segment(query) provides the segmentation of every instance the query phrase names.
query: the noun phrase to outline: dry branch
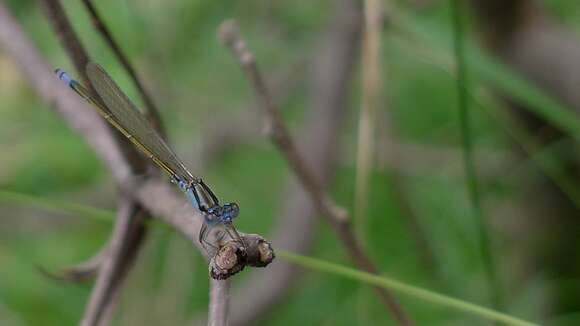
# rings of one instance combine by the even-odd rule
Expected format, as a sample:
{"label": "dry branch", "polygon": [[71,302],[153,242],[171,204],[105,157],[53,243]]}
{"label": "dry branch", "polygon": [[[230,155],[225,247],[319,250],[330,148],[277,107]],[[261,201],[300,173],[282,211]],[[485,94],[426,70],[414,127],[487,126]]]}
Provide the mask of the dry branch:
{"label": "dry branch", "polygon": [[100,267],[108,254],[109,248],[108,246],[103,246],[100,251],[90,258],[83,262],[63,269],[57,272],[50,272],[43,267],[39,267],[40,272],[51,278],[58,280],[69,282],[86,282],[94,279],[96,276]]}
{"label": "dry branch", "polygon": [[210,284],[210,299],[208,319],[208,326],[224,326],[228,325],[229,309],[229,298],[230,280],[212,280]]}
{"label": "dry branch", "polygon": [[[348,90],[359,49],[361,15],[355,0],[336,1],[332,20],[327,31],[323,33],[319,47],[315,50],[309,66],[310,92],[310,110],[305,120],[307,124],[302,133],[299,149],[307,163],[325,188],[331,183],[335,170],[338,147],[338,134],[345,116],[348,100]],[[232,294],[232,302],[230,310],[230,323],[234,325],[252,325],[277,305],[294,286],[297,280],[303,274],[297,266],[280,260],[268,268],[268,273],[255,271],[243,285]],[[312,202],[296,180],[292,180],[285,191],[287,199],[284,205],[282,216],[271,236],[276,246],[293,252],[306,253],[310,250],[319,221],[314,217],[317,213]],[[244,299],[251,296],[255,299],[250,301]],[[273,91],[273,97],[281,98]],[[274,90],[280,88],[273,85]]]}
{"label": "dry branch", "polygon": [[123,263],[122,260],[126,258],[127,254],[127,248],[123,248],[129,244],[123,237],[128,234],[132,224],[135,220],[131,218],[135,213],[136,208],[133,202],[122,198],[119,204],[119,209],[117,213],[117,218],[109,246],[109,253],[103,263],[99,268],[98,277],[90,296],[88,303],[85,308],[85,311],[81,325],[93,325],[100,324],[102,315],[115,292],[113,289],[120,280],[123,273],[119,270]]}
{"label": "dry branch", "polygon": [[[264,111],[270,125],[268,130],[271,139],[285,157],[304,188],[308,192],[318,211],[334,229],[354,261],[361,269],[374,274],[378,272],[375,266],[370,260],[355,236],[349,223],[348,213],[343,209],[338,207],[323,189],[318,179],[312,172],[300,155],[272,98],[256,63],[254,55],[248,49],[245,42],[241,37],[237,25],[234,21],[226,21],[220,26],[219,35],[220,39],[233,53],[238,60],[246,76],[254,90],[258,100]],[[410,319],[391,293],[380,288],[375,288],[380,298],[397,322],[404,325],[412,324]]]}

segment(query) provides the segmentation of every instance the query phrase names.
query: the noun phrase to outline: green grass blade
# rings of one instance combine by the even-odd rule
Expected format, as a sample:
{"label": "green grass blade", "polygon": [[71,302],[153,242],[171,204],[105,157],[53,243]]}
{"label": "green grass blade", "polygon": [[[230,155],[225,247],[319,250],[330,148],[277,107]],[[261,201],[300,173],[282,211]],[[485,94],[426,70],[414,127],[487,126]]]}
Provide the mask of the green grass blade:
{"label": "green grass blade", "polygon": [[473,148],[470,115],[470,104],[468,71],[466,55],[464,45],[464,18],[465,12],[459,0],[450,0],[452,11],[452,18],[454,41],[454,56],[457,68],[457,87],[459,115],[462,143],[463,160],[467,190],[474,214],[478,237],[479,250],[483,264],[492,303],[495,308],[501,310],[503,306],[501,291],[501,285],[498,277],[494,259],[492,255],[491,242],[483,208],[481,202],[480,190],[475,166],[473,156]]}
{"label": "green grass blade", "polygon": [[84,205],[66,202],[50,200],[35,196],[7,190],[0,190],[0,201],[4,201],[19,204],[25,206],[31,206],[50,211],[60,213],[66,213],[72,215],[88,216],[94,219],[110,223],[115,219],[115,215],[113,212]]}
{"label": "green grass blade", "polygon": [[[466,49],[470,54],[470,66],[473,78],[491,85],[497,90],[524,104],[523,108],[530,111],[550,123],[568,133],[576,139],[580,139],[580,117],[571,109],[562,104],[558,99],[526,79],[514,70],[472,44],[465,44]],[[451,41],[441,28],[399,10],[393,13],[392,22],[394,26],[393,34],[421,45],[428,50],[430,55],[435,57],[442,62],[453,65],[452,53],[446,48]]]}
{"label": "green grass blade", "polygon": [[[483,95],[482,92],[468,92],[472,101],[502,127],[507,135],[522,147],[536,166],[560,188],[567,197],[580,209],[580,190],[577,185],[570,181],[570,179],[558,173],[557,162],[555,162],[549,157],[534,155],[534,153],[540,150],[540,146],[533,140],[533,136],[522,126],[509,115],[506,109],[501,110],[494,108],[504,106],[488,94]],[[423,45],[402,37],[391,37],[392,44],[421,61],[445,72],[453,79],[457,78],[456,72],[453,68],[453,61],[444,53],[438,52],[427,55],[427,48]],[[490,106],[484,104],[491,102],[495,104]]]}
{"label": "green grass blade", "polygon": [[340,276],[361,282],[370,285],[382,287],[414,298],[459,311],[472,314],[492,321],[501,322],[509,325],[524,326],[539,326],[539,324],[532,323],[494,310],[430,291],[414,286],[403,283],[387,277],[375,275],[336,264],[313,258],[298,255],[287,251],[277,250],[277,256],[289,262],[308,269]]}

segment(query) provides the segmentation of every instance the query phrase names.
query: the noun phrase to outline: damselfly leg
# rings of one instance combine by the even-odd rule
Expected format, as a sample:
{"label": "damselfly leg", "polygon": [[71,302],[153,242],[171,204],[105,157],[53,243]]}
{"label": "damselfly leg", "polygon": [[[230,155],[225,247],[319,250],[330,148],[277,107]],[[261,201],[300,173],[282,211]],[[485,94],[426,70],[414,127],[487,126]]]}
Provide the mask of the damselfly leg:
{"label": "damselfly leg", "polygon": [[211,243],[206,239],[209,233],[210,228],[208,226],[204,221],[201,226],[198,238],[199,243],[203,246],[205,251],[210,255],[210,250],[208,250],[208,246],[212,248],[215,253],[218,249],[218,247]]}
{"label": "damselfly leg", "polygon": [[231,239],[241,244],[244,249],[246,248],[246,245],[242,238],[239,234],[236,229],[231,222],[226,222],[228,223],[224,223],[224,226],[225,230]]}

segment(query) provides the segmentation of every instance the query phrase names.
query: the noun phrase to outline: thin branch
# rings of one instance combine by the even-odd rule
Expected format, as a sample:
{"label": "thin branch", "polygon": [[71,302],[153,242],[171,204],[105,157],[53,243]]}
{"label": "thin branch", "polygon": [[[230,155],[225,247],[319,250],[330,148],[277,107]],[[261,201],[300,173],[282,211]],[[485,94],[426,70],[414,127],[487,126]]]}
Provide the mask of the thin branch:
{"label": "thin branch", "polygon": [[42,267],[40,268],[41,272],[51,278],[71,282],[86,282],[94,279],[98,273],[101,266],[108,256],[109,250],[109,244],[107,243],[97,253],[87,260],[81,263],[63,269],[57,272],[50,272]]}
{"label": "thin branch", "polygon": [[489,288],[491,295],[491,300],[494,307],[500,311],[503,307],[503,299],[501,293],[501,287],[492,253],[489,232],[481,202],[478,181],[473,156],[473,148],[471,136],[471,127],[469,114],[470,106],[468,91],[469,87],[468,82],[466,59],[463,43],[464,28],[462,14],[463,14],[462,5],[459,0],[451,0],[452,13],[453,17],[454,45],[454,53],[457,66],[457,84],[459,115],[464,157],[464,168],[468,191],[476,221],[479,239],[480,253],[482,257]]}
{"label": "thin branch", "polygon": [[234,22],[232,21],[225,21],[220,28],[220,37],[225,44],[231,49],[238,59],[243,69],[255,90],[261,106],[264,108],[267,115],[269,125],[267,129],[271,138],[284,154],[305,188],[316,201],[315,202],[319,210],[323,212],[326,217],[335,218],[339,221],[345,221],[348,217],[346,212],[342,209],[335,205],[332,201],[322,189],[320,185],[298,153],[283,122],[279,112],[272,101],[263,79],[257,68],[253,54],[246,49],[245,42],[241,40]]}
{"label": "thin branch", "polygon": [[[306,120],[307,125],[301,133],[299,150],[325,189],[332,181],[336,169],[337,147],[339,131],[345,116],[349,94],[348,89],[353,73],[353,69],[358,56],[361,19],[360,9],[356,1],[351,0],[335,1],[333,17],[314,54],[308,69],[311,86],[310,109]],[[230,322],[234,325],[252,325],[275,307],[294,286],[297,279],[304,275],[297,266],[283,261],[279,261],[271,266],[268,273],[253,273],[233,295],[230,313]],[[317,213],[313,203],[297,181],[292,179],[285,192],[285,203],[281,218],[271,236],[277,247],[294,252],[305,253],[310,250],[316,231],[318,220],[314,218]],[[273,90],[279,88],[272,85]],[[244,300],[251,296],[252,300]]]}
{"label": "thin branch", "polygon": [[87,326],[98,325],[103,312],[107,304],[110,299],[115,282],[114,278],[119,274],[119,269],[126,253],[123,247],[127,243],[123,237],[128,234],[135,211],[135,206],[132,201],[121,200],[117,214],[117,218],[111,238],[109,255],[100,268],[97,280],[91,293],[88,303],[85,308],[85,312],[80,325]]}
{"label": "thin branch", "polygon": [[[233,53],[238,60],[245,74],[252,86],[270,124],[269,129],[271,139],[283,154],[297,176],[302,185],[309,194],[318,211],[334,229],[354,261],[360,268],[375,275],[378,271],[367,255],[350,227],[348,213],[343,209],[338,207],[323,189],[321,184],[302,158],[289,134],[286,126],[270,95],[262,76],[257,66],[254,55],[247,48],[245,42],[241,37],[236,23],[232,21],[225,21],[220,27],[220,39]],[[411,320],[391,293],[380,288],[374,287],[382,301],[398,323],[405,325],[412,324]]]}
{"label": "thin branch", "polygon": [[79,40],[65,14],[59,0],[41,0],[43,7],[61,42],[66,48],[67,52],[77,71],[81,76],[84,84],[89,84],[85,74],[83,73],[86,66],[89,61],[89,56]]}
{"label": "thin branch", "polygon": [[158,131],[165,137],[165,133],[159,111],[152,98],[146,90],[143,84],[139,78],[136,71],[119,45],[115,40],[112,34],[94,6],[91,0],[82,0],[83,3],[91,17],[91,21],[96,30],[100,33],[130,77],[133,81],[142,98],[145,105],[146,113],[154,128]]}
{"label": "thin branch", "polygon": [[224,326],[228,325],[229,312],[230,290],[230,280],[211,280],[210,285],[210,298],[208,320],[208,326]]}

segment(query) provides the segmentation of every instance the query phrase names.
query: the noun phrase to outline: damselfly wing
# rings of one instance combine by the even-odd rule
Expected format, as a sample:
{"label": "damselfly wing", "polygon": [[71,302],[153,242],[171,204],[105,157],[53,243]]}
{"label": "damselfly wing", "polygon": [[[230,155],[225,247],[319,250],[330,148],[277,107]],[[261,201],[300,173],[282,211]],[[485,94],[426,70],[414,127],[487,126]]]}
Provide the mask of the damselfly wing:
{"label": "damselfly wing", "polygon": [[239,235],[233,226],[232,221],[239,213],[238,204],[230,203],[220,206],[217,198],[208,186],[199,178],[190,173],[183,163],[155,130],[152,126],[103,68],[96,64],[90,62],[86,68],[87,75],[99,98],[93,97],[88,90],[79,83],[69,77],[65,72],[57,70],[58,77],[65,82],[82,97],[94,105],[94,106],[104,118],[123,134],[139,149],[170,175],[172,179],[188,196],[193,205],[203,213],[205,218],[204,225],[200,233],[200,242],[207,244],[205,238],[209,227],[222,224],[230,237],[243,243]]}

